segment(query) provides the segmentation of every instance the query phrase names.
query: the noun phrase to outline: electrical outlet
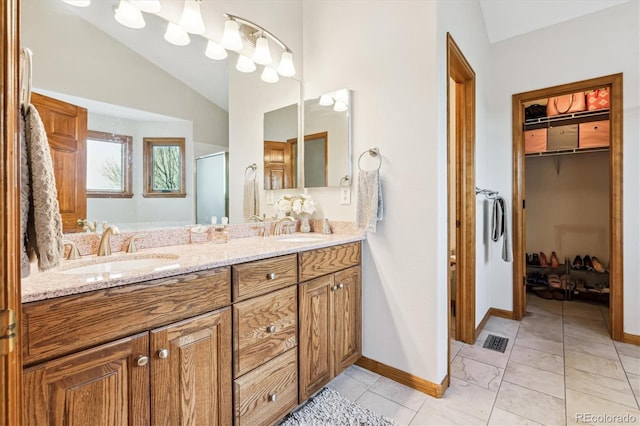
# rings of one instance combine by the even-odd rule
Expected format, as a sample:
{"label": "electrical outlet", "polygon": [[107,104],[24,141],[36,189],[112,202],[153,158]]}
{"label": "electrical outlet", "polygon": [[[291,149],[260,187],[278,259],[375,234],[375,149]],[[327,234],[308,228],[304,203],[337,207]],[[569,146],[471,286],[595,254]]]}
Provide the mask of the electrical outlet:
{"label": "electrical outlet", "polygon": [[270,190],[267,190],[266,192],[266,196],[267,204],[269,205],[273,205],[274,203],[274,191]]}
{"label": "electrical outlet", "polygon": [[340,190],[340,204],[347,205],[351,204],[351,188],[352,187],[349,186],[345,187],[341,187]]}

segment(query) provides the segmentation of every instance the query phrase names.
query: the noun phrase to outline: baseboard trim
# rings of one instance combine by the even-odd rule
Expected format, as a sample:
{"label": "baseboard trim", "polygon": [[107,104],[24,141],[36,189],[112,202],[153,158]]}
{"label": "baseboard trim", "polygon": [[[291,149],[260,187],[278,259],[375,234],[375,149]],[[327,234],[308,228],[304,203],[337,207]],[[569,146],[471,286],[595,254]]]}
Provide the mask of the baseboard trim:
{"label": "baseboard trim", "polygon": [[393,367],[366,357],[361,357],[355,364],[368,370],[422,392],[433,397],[441,398],[449,385],[449,377],[445,376],[441,383],[437,384],[413,375]]}
{"label": "baseboard trim", "polygon": [[623,333],[623,337],[622,341],[626,343],[632,344],[640,346],[640,335],[631,334],[627,333]]}
{"label": "baseboard trim", "polygon": [[489,311],[489,315],[508,319],[513,319],[513,311],[505,310],[497,308],[490,308]]}
{"label": "baseboard trim", "polygon": [[475,330],[474,338],[474,342],[476,341],[482,329],[483,329],[490,317],[491,313],[491,308],[489,308],[485,314],[483,318],[478,325]]}

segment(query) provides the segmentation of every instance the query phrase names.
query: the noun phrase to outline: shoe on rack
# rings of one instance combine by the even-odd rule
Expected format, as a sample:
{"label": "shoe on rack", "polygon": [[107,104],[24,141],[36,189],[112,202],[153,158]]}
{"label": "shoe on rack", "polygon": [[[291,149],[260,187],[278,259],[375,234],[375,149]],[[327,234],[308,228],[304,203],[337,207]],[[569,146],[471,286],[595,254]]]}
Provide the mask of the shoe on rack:
{"label": "shoe on rack", "polygon": [[559,265],[558,259],[556,254],[553,250],[550,259],[550,267],[553,268],[557,268]]}
{"label": "shoe on rack", "polygon": [[535,253],[531,255],[531,263],[529,263],[533,266],[540,266],[540,262],[539,257],[537,253]]}
{"label": "shoe on rack", "polygon": [[546,255],[542,252],[540,252],[539,255],[540,266],[543,267],[548,267],[549,265],[547,261]]}
{"label": "shoe on rack", "polygon": [[596,272],[603,273],[605,272],[605,269],[601,262],[599,261],[597,257],[595,257],[595,256],[591,258],[591,263],[592,261],[593,268]]}
{"label": "shoe on rack", "polygon": [[591,257],[589,255],[585,255],[583,259],[583,262],[585,269],[589,270],[593,270],[593,265]]}
{"label": "shoe on rack", "polygon": [[583,261],[581,257],[578,254],[574,259],[572,266],[573,269],[582,269],[583,265]]}

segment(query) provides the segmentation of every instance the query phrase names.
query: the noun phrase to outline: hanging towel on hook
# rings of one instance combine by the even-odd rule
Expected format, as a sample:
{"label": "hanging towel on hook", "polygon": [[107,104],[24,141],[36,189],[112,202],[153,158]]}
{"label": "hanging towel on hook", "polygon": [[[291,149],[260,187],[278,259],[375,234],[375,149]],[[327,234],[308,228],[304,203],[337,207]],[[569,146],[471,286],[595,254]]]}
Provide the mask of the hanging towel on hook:
{"label": "hanging towel on hook", "polygon": [[512,262],[512,256],[509,235],[508,236],[507,211],[506,202],[501,196],[496,196],[493,203],[492,220],[492,240],[496,242],[502,238],[503,242],[502,251],[502,259],[506,262]]}
{"label": "hanging towel on hook", "polygon": [[382,188],[379,174],[379,170],[360,170],[358,176],[357,216],[356,217],[357,221],[356,225],[358,229],[375,233],[376,232],[377,222],[382,220],[383,216],[383,205]]}
{"label": "hanging towel on hook", "polygon": [[23,273],[29,274],[28,267],[25,263],[27,253],[33,251],[37,257],[39,270],[44,271],[58,266],[63,256],[64,248],[63,244],[62,223],[58,201],[55,177],[49,145],[44,125],[35,107],[31,104],[21,115],[24,137],[21,141],[21,176],[23,180],[21,190],[21,229],[23,233],[23,243],[24,247],[21,264]]}
{"label": "hanging towel on hook", "polygon": [[259,203],[257,183],[255,177],[256,172],[254,169],[253,174],[253,179],[248,178],[245,173],[245,177],[243,193],[243,216],[245,220],[249,219],[252,215],[259,215]]}

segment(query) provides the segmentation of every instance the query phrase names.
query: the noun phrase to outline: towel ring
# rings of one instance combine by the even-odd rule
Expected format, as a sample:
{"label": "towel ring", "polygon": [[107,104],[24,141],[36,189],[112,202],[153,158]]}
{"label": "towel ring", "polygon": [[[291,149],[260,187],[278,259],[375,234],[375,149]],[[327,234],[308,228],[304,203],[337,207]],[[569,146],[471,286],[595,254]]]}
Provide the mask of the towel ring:
{"label": "towel ring", "polygon": [[[245,168],[245,179],[250,178],[248,179],[256,181],[255,180],[257,176],[256,175],[257,166],[256,163],[253,163],[251,164]],[[251,172],[253,172],[253,177],[251,177]],[[249,174],[246,173],[249,172]]]}
{"label": "towel ring", "polygon": [[20,77],[20,92],[23,112],[26,113],[29,108],[31,100],[32,80],[32,52],[29,48],[23,47],[20,53],[21,62]]}
{"label": "towel ring", "polygon": [[378,171],[381,167],[382,161],[381,156],[379,153],[379,149],[376,147],[372,147],[367,150],[361,153],[358,160],[358,167],[362,172],[361,161],[362,159],[365,154],[369,154],[372,157],[378,157],[379,163],[376,169],[374,170]]}

